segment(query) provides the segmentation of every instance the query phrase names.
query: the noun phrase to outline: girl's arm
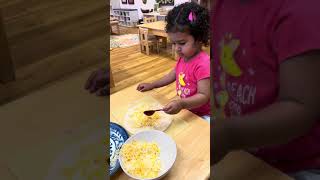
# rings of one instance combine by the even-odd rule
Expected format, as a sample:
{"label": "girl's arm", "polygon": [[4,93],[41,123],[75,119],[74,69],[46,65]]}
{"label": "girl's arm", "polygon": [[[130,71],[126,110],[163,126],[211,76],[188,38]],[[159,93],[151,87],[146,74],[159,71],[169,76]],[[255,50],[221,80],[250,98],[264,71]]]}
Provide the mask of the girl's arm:
{"label": "girl's arm", "polygon": [[197,94],[187,98],[176,100],[174,100],[169,103],[163,108],[166,113],[171,114],[175,114],[181,111],[181,109],[189,109],[193,108],[198,107],[206,103],[210,100],[210,79],[208,78],[204,79],[203,79],[197,82]]}
{"label": "girl's arm", "polygon": [[210,79],[208,78],[204,79],[203,79],[197,82],[197,94],[194,95],[187,98],[181,99],[179,100],[183,109],[190,109],[202,106],[210,100]]}
{"label": "girl's arm", "polygon": [[173,83],[176,79],[176,73],[174,68],[172,71],[171,71],[166,75],[160,79],[152,83],[151,83],[154,88],[159,88],[167,85]]}
{"label": "girl's arm", "polygon": [[167,85],[175,81],[176,77],[175,70],[174,68],[173,70],[169,72],[170,73],[166,75],[160,79],[155,81],[156,82],[148,83],[142,83],[138,85],[137,90],[140,91],[145,92],[143,91],[153,90],[151,89],[162,87]]}
{"label": "girl's arm", "polygon": [[282,144],[287,143],[291,140],[307,133],[312,127],[319,117],[320,99],[320,51],[315,51],[297,56],[287,60],[280,65],[280,87],[278,101],[258,112],[241,117],[236,117],[224,120],[218,120],[211,122],[211,152],[211,161],[213,164],[217,162],[230,150],[245,149],[270,145]]}

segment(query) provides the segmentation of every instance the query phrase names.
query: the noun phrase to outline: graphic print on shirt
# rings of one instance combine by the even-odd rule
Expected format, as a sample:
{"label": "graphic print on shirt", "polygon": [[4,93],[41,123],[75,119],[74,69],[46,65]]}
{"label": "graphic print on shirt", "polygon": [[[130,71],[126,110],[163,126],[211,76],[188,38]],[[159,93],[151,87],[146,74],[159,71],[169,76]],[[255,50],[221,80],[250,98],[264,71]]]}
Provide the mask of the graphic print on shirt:
{"label": "graphic print on shirt", "polygon": [[[237,80],[238,78],[242,78],[245,74],[251,77],[255,76],[255,70],[251,67],[244,71],[240,67],[237,63],[235,59],[235,53],[239,48],[241,53],[241,58],[245,58],[246,54],[246,49],[240,49],[240,41],[232,37],[232,34],[227,34],[220,44],[220,63],[221,67],[217,67],[220,74],[219,83],[214,86],[220,86],[220,90],[216,94],[215,96],[218,107],[216,107],[217,111],[216,113],[218,117],[225,118],[226,116],[226,108],[231,116],[236,116],[241,115],[243,111],[242,106],[254,105],[256,98],[256,92],[257,90],[256,85],[249,82],[242,82]],[[232,80],[227,78],[229,77],[233,77]]]}
{"label": "graphic print on shirt", "polygon": [[221,55],[220,60],[221,58],[221,64],[223,69],[227,74],[232,76],[237,77],[241,76],[242,72],[240,68],[236,62],[235,61],[234,56],[234,52],[236,51],[240,44],[240,41],[238,40],[232,39],[228,40],[228,38],[226,41],[224,40],[223,39],[220,45],[221,45]]}
{"label": "graphic print on shirt", "polygon": [[187,78],[184,72],[180,72],[178,76],[178,84],[177,93],[179,97],[184,98],[188,96],[189,94],[190,96],[190,90],[187,86],[186,79]]}
{"label": "graphic print on shirt", "polygon": [[232,34],[227,34],[225,39],[222,40],[220,44],[221,51],[220,55],[220,59],[222,67],[223,72],[222,70],[219,81],[221,89],[216,95],[216,99],[219,106],[217,110],[217,116],[223,118],[225,118],[225,108],[230,98],[228,91],[227,92],[226,75],[227,75],[235,77],[239,77],[242,75],[242,71],[236,62],[234,57],[234,53],[240,45],[240,41],[235,39],[232,39]]}

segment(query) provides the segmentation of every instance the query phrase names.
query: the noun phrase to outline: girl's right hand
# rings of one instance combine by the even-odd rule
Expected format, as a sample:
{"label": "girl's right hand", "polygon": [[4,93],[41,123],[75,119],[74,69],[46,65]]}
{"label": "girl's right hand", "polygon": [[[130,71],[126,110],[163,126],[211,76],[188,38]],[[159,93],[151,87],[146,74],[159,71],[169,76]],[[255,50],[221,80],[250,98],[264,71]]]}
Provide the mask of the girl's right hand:
{"label": "girl's right hand", "polygon": [[154,89],[154,85],[153,87],[152,83],[142,83],[138,85],[137,90],[142,92],[147,91]]}

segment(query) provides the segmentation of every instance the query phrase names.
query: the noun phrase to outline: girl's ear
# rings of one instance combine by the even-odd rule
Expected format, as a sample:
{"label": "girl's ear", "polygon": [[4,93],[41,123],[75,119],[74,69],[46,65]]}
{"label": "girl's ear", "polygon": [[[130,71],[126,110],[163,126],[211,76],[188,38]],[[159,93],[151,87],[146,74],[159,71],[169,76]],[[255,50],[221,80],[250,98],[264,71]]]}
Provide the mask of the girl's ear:
{"label": "girl's ear", "polygon": [[203,44],[203,42],[201,40],[197,40],[197,41],[199,44]]}
{"label": "girl's ear", "polygon": [[202,42],[198,40],[197,40],[194,42],[194,46],[197,47],[201,48],[202,46]]}

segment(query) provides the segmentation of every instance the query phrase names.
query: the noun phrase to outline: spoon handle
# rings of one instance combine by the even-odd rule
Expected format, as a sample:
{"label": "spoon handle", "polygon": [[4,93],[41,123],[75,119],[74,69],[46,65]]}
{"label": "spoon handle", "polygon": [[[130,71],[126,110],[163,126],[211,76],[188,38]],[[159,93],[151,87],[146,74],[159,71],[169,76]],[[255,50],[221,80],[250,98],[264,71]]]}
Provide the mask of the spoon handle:
{"label": "spoon handle", "polygon": [[163,109],[156,109],[158,110],[153,110],[156,111],[163,111]]}

